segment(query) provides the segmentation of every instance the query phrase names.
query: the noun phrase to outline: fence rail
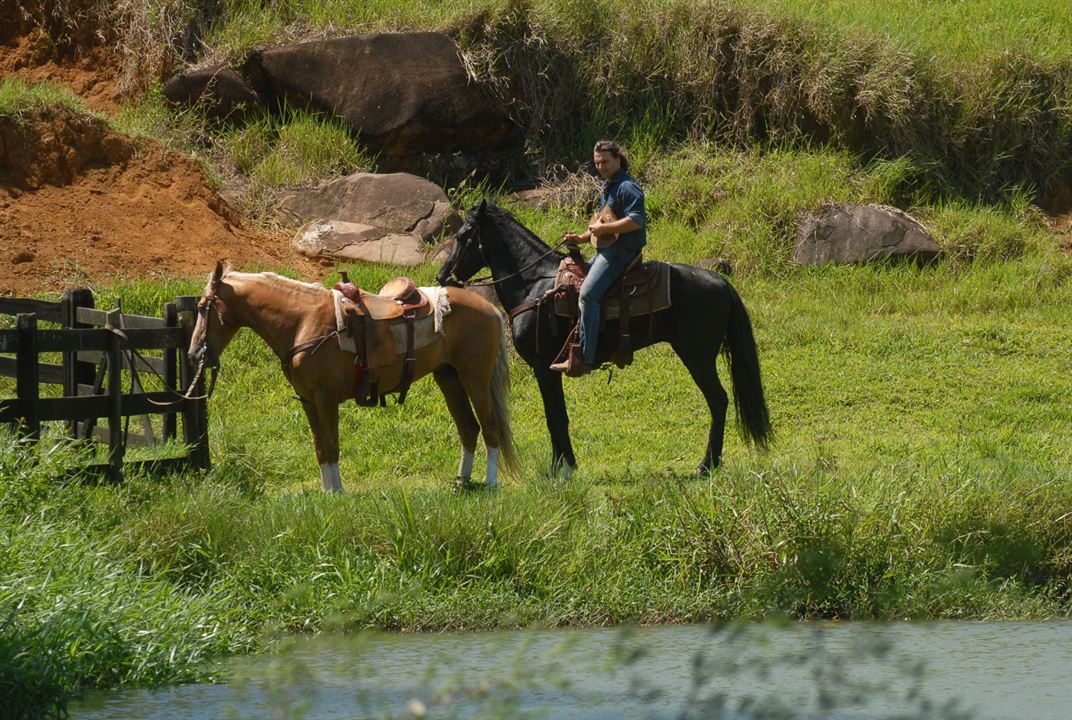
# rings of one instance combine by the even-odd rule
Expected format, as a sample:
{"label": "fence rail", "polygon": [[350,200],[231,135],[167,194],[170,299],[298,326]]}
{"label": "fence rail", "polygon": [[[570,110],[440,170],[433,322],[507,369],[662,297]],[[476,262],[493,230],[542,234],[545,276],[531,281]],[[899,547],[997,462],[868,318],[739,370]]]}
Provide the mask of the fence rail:
{"label": "fence rail", "polygon": [[[210,463],[207,436],[207,402],[203,399],[204,381],[199,380],[190,399],[178,394],[192,383],[194,370],[182,350],[188,346],[196,313],[196,297],[181,297],[165,305],[162,318],[122,313],[119,299],[112,310],[95,309],[92,291],[81,289],[66,292],[59,302],[17,298],[0,298],[0,315],[16,315],[16,328],[0,330],[0,351],[16,357],[0,357],[0,376],[16,378],[16,398],[0,398],[0,422],[17,425],[26,436],[40,438],[41,422],[64,421],[70,434],[77,438],[106,440],[109,448],[107,464],[84,467],[85,472],[104,475],[114,481],[121,481],[127,444],[152,445],[158,442],[149,416],[163,415],[160,440],[175,439],[178,434],[178,421],[181,417],[186,455],[142,462],[151,472],[185,467],[207,469]],[[142,371],[158,376],[165,390],[144,391],[139,379]],[[40,385],[63,385],[62,397],[42,397]],[[62,364],[40,362],[41,353],[61,353]],[[130,417],[141,417],[142,433],[128,431]],[[38,327],[39,321],[61,325],[56,329]],[[145,356],[144,352],[164,351],[162,356]],[[107,419],[107,427],[98,427],[98,419]],[[130,390],[123,392],[125,372]]]}

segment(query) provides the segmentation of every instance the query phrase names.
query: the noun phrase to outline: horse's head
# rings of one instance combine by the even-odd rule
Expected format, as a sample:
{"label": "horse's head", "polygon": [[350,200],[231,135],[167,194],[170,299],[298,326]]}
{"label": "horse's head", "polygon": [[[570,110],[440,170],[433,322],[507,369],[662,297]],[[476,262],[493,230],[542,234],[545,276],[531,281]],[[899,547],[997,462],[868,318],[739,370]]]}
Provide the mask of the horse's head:
{"label": "horse's head", "polygon": [[487,264],[481,238],[481,226],[487,214],[487,199],[483,199],[467,213],[464,223],[457,233],[453,248],[436,277],[438,283],[443,286],[458,285],[468,280],[479,270]]}
{"label": "horse's head", "polygon": [[218,366],[220,355],[238,330],[232,311],[228,307],[229,302],[233,303],[234,291],[230,285],[223,281],[225,274],[222,264],[218,262],[197,305],[197,319],[191,339],[188,355],[192,362],[199,363],[203,361],[209,366]]}

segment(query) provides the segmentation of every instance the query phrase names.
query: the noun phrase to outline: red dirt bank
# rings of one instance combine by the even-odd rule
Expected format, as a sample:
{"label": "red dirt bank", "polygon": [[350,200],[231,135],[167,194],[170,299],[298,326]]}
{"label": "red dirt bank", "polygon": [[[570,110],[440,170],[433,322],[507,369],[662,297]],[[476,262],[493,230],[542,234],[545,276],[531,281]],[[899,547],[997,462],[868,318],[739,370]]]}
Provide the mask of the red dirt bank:
{"label": "red dirt bank", "polygon": [[[114,277],[199,276],[207,274],[218,258],[244,269],[294,268],[312,280],[323,271],[291,249],[287,237],[249,230],[210,186],[201,168],[194,162],[154,141],[134,143],[99,119],[64,110],[42,110],[22,123],[0,117],[0,295],[34,296],[76,285],[91,285]],[[116,110],[119,94],[114,78],[116,65],[104,46],[88,42],[61,52],[43,42],[39,32],[0,32],[0,77],[17,77],[33,83],[47,80],[70,87],[92,109],[107,113]]]}

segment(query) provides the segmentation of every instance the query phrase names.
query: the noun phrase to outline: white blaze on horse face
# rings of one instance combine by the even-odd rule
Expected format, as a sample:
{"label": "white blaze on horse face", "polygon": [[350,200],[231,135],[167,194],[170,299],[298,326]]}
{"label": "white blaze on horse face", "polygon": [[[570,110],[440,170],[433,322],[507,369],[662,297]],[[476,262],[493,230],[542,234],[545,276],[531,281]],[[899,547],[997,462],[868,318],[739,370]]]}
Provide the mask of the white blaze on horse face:
{"label": "white blaze on horse face", "polygon": [[321,463],[320,468],[322,486],[325,492],[342,492],[342,488],[341,477],[338,463]]}
{"label": "white blaze on horse face", "polygon": [[467,450],[463,447],[461,451],[461,456],[457,476],[466,479],[470,478],[472,472],[474,460],[474,453]]}
{"label": "white blaze on horse face", "polygon": [[487,460],[486,483],[486,487],[491,488],[498,486],[497,475],[498,477],[498,470],[499,448],[494,448],[488,447],[487,452],[488,456]]}
{"label": "white blaze on horse face", "polygon": [[200,360],[199,353],[204,351],[207,332],[207,321],[208,313],[199,312],[191,337],[191,342],[188,351],[188,356],[195,362]]}

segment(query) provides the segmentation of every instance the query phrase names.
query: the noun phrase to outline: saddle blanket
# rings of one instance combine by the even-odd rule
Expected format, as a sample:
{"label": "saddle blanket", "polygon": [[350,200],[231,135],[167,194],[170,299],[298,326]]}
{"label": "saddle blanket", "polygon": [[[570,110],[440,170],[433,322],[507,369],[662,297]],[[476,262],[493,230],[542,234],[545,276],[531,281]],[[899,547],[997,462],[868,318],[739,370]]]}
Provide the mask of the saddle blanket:
{"label": "saddle blanket", "polygon": [[[414,351],[427,346],[438,340],[443,334],[443,318],[450,313],[450,306],[446,287],[422,287],[418,289],[427,296],[433,307],[433,314],[414,321]],[[354,304],[337,290],[332,289],[340,350],[357,355],[356,340],[351,336],[346,318],[346,310]],[[402,321],[385,321],[390,323],[390,327],[394,340],[396,355],[404,355],[406,351],[406,323]]]}

